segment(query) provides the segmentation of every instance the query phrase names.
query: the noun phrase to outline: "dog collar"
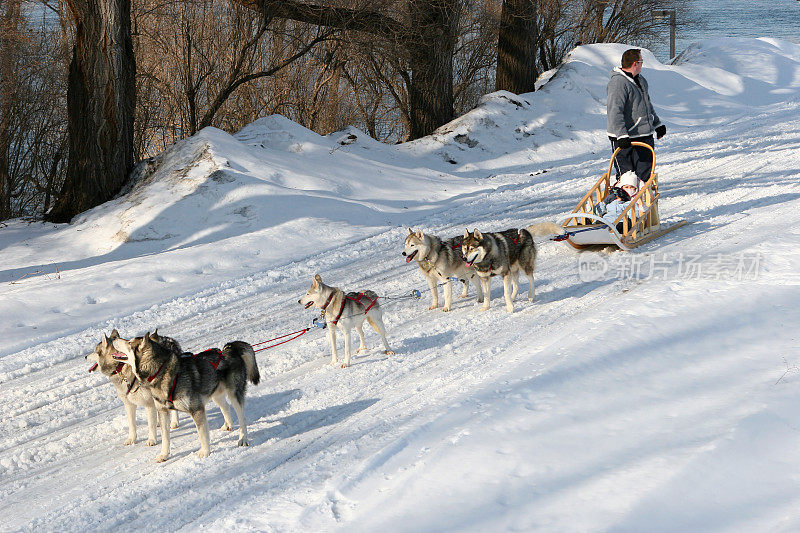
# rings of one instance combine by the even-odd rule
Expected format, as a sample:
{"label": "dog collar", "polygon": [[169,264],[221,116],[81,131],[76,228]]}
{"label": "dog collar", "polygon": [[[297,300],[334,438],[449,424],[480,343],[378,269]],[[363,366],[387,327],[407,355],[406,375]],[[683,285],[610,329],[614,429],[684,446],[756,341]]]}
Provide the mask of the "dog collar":
{"label": "dog collar", "polygon": [[332,292],[328,298],[325,303],[321,308],[324,311],[331,302],[336,293],[334,292]]}

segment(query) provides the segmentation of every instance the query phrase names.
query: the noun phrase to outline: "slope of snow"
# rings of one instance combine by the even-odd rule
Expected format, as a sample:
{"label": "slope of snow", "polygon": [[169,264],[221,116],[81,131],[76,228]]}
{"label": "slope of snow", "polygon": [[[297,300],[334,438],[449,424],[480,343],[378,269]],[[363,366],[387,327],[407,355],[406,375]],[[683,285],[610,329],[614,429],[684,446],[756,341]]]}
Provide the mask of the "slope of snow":
{"label": "slope of snow", "polygon": [[[644,74],[668,135],[657,144],[662,219],[687,218],[692,223],[629,254],[607,249],[578,253],[562,243],[540,243],[535,302],[517,298],[515,314],[506,313],[497,280],[490,311],[478,312],[473,291],[447,315],[407,296],[412,288],[425,289],[421,275],[399,255],[408,226],[447,236],[475,227],[490,231],[552,219],[568,211],[608,164],[609,144],[605,134],[605,84],[625,45],[592,45],[578,48],[538,92],[522,95],[491,93],[477,108],[423,139],[397,146],[381,145],[353,127],[322,137],[277,115],[260,119],[233,136],[211,127],[171,148],[141,169],[141,179],[125,194],[61,226],[9,221],[0,230],[0,489],[0,530],[76,530],[144,528],[285,531],[520,531],[792,531],[800,527],[799,353],[796,323],[800,322],[800,46],[772,39],[723,39],[695,44],[672,65],[661,64],[646,50]],[[249,448],[237,448],[236,435],[213,430],[211,457],[199,460],[197,434],[187,415],[174,433],[171,460],[157,466],[157,448],[122,445],[127,427],[121,403],[103,377],[88,373],[84,356],[111,327],[130,337],[157,328],[194,352],[236,338],[256,343],[306,326],[314,315],[296,303],[315,273],[343,289],[371,288],[381,294],[394,357],[381,354],[376,334],[366,332],[370,349],[345,370],[330,367],[328,342],[319,330],[258,355],[262,383],[248,392]],[[606,274],[587,280],[581,266],[603,266]],[[212,429],[223,421],[217,407],[208,407]],[[138,412],[140,440],[146,431],[144,412]]]}

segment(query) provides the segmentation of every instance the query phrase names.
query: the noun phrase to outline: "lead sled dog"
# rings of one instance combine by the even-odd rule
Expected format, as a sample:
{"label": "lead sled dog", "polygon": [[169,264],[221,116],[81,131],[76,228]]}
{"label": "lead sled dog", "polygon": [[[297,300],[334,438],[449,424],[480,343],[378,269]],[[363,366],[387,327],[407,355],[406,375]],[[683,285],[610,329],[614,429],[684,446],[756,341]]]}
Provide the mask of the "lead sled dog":
{"label": "lead sled dog", "polygon": [[386,329],[382,319],[383,313],[376,293],[370,290],[366,290],[360,293],[347,293],[336,287],[329,286],[323,283],[318,273],[312,280],[312,284],[305,294],[297,301],[307,309],[313,306],[322,310],[326,318],[329,339],[332,352],[331,365],[336,365],[338,361],[338,352],[336,346],[336,329],[341,330],[344,335],[345,355],[341,368],[345,368],[350,365],[351,357],[351,342],[350,332],[354,327],[359,334],[360,344],[357,353],[365,351],[366,347],[362,323],[366,320],[381,337],[386,354],[391,356],[394,352],[389,348],[386,336]]}
{"label": "lead sled dog", "polygon": [[222,350],[213,349],[194,355],[178,355],[153,339],[149,333],[129,340],[118,338],[113,341],[113,346],[119,353],[114,358],[128,364],[142,384],[150,390],[159,411],[159,417],[162,429],[162,450],[155,461],[162,462],[168,458],[170,451],[168,412],[172,409],[189,413],[195,422],[200,443],[199,457],[207,457],[210,452],[210,442],[205,406],[211,398],[222,408],[226,394],[237,414],[240,430],[239,446],[247,446],[247,426],[244,411],[247,383],[258,384],[260,380],[255,354],[251,345],[241,341],[233,341],[226,344]]}
{"label": "lead sled dog", "polygon": [[[132,446],[137,440],[136,413],[137,406],[144,407],[147,415],[148,435],[147,446],[155,446],[157,442],[156,427],[158,423],[158,413],[151,393],[148,388],[143,387],[130,368],[120,361],[114,360],[113,355],[116,351],[112,345],[113,340],[119,338],[119,333],[115,328],[108,337],[103,333],[103,339],[96,346],[94,351],[85,356],[85,359],[94,363],[89,372],[99,371],[110,380],[125,408],[128,425],[128,437],[123,444]],[[178,353],[182,352],[180,346],[173,338],[159,336],[163,343]],[[176,411],[172,411],[170,418],[170,428],[178,428],[178,416]]]}
{"label": "lead sled dog", "polygon": [[458,278],[463,284],[461,298],[466,298],[470,280],[475,285],[477,293],[477,301],[482,302],[484,298],[481,284],[476,278],[477,274],[474,268],[466,265],[461,250],[463,236],[443,240],[437,236],[423,233],[421,229],[416,232],[409,227],[409,235],[405,238],[403,255],[407,263],[416,259],[420,270],[425,277],[431,292],[432,299],[430,311],[439,307],[438,283],[442,282],[444,286],[443,292],[445,300],[442,311],[447,312],[451,310],[452,302],[452,287],[451,278]]}
{"label": "lead sled dog", "polygon": [[564,233],[563,228],[556,224],[548,222],[533,225],[520,229],[511,229],[495,233],[482,233],[477,229],[472,232],[465,231],[462,247],[463,258],[467,265],[475,269],[483,287],[484,298],[482,311],[488,310],[490,305],[490,281],[492,276],[502,275],[507,312],[514,312],[513,301],[518,291],[518,272],[523,272],[529,280],[528,300],[533,302],[534,292],[534,281],[533,274],[536,257],[536,248],[532,237]]}

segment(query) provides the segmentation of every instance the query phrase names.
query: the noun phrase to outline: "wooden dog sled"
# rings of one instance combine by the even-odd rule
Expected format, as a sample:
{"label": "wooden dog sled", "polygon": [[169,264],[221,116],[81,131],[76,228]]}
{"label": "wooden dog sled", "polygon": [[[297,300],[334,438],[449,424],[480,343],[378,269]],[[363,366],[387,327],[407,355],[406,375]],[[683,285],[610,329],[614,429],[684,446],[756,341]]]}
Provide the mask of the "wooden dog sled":
{"label": "wooden dog sled", "polygon": [[[578,250],[591,245],[615,245],[624,250],[630,250],[685,225],[688,221],[680,220],[665,224],[660,221],[658,210],[658,176],[655,170],[655,154],[653,148],[647,144],[639,142],[631,142],[633,146],[645,147],[653,153],[653,159],[650,178],[631,200],[630,205],[610,224],[594,213],[594,206],[600,203],[608,195],[611,185],[610,178],[614,160],[620,150],[618,147],[612,155],[608,170],[580,201],[570,214],[556,221],[564,227],[565,235],[557,240],[565,240]],[[622,223],[622,232],[617,231],[618,223]]]}

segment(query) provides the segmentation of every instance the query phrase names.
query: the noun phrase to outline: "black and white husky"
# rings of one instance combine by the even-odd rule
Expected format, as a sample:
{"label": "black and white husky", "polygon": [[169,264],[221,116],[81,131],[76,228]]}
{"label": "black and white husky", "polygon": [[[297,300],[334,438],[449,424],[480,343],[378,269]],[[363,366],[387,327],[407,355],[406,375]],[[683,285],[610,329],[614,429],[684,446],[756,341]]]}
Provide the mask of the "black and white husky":
{"label": "black and white husky", "polygon": [[[147,446],[155,446],[157,442],[156,427],[158,423],[158,414],[153,398],[148,388],[143,387],[130,368],[123,363],[114,359],[113,356],[116,352],[112,345],[113,340],[119,338],[119,333],[115,328],[109,336],[103,335],[103,339],[96,346],[93,352],[85,356],[85,359],[94,363],[88,372],[98,370],[109,379],[124,405],[127,417],[128,427],[128,437],[124,444],[131,445],[137,441],[136,414],[137,406],[144,407],[147,415],[148,429],[148,435]],[[158,336],[172,350],[181,353],[180,345],[175,340],[168,337]],[[178,416],[176,411],[171,411],[170,428],[178,428]]]}
{"label": "black and white husky", "polygon": [[490,278],[496,275],[502,276],[504,285],[504,294],[507,312],[514,312],[513,302],[518,290],[518,272],[522,271],[529,280],[528,300],[532,302],[534,295],[534,283],[533,274],[536,257],[536,248],[532,236],[563,234],[563,228],[553,223],[539,223],[520,229],[510,229],[496,233],[482,233],[477,229],[473,232],[465,231],[462,247],[463,258],[467,265],[475,269],[483,287],[484,299],[482,311],[488,310],[490,303]]}
{"label": "black and white husky", "polygon": [[375,292],[368,290],[358,293],[354,292],[346,293],[338,288],[329,286],[323,283],[321,278],[318,274],[313,277],[312,283],[307,292],[298,302],[307,309],[313,306],[322,310],[328,326],[328,335],[331,346],[332,354],[331,365],[336,365],[338,361],[338,354],[336,346],[336,330],[340,329],[344,333],[345,356],[341,366],[343,368],[350,366],[351,354],[351,343],[350,330],[356,327],[360,340],[360,345],[357,353],[366,350],[363,328],[363,323],[365,319],[381,337],[386,355],[395,353],[389,348],[386,336],[386,329],[382,319],[383,312]]}
{"label": "black and white husky", "polygon": [[432,302],[429,309],[433,310],[439,307],[438,283],[443,282],[445,303],[442,311],[447,312],[451,310],[452,302],[452,287],[451,278],[458,278],[463,284],[462,298],[466,298],[470,280],[475,285],[477,292],[477,302],[483,302],[483,292],[474,268],[466,265],[461,250],[463,238],[460,236],[444,240],[434,235],[425,234],[420,230],[415,231],[409,228],[409,235],[405,238],[403,255],[407,263],[413,260],[417,261],[418,265],[428,284],[432,295]]}
{"label": "black and white husky", "polygon": [[244,410],[247,381],[257,385],[260,379],[258,367],[252,346],[246,342],[236,341],[227,343],[222,350],[214,349],[197,354],[177,354],[154,339],[150,334],[128,340],[118,338],[113,341],[113,347],[119,352],[114,358],[130,366],[136,376],[152,395],[158,409],[162,432],[162,450],[156,460],[161,463],[168,458],[170,450],[168,411],[173,410],[184,411],[191,415],[196,425],[200,442],[199,458],[210,454],[210,442],[205,406],[212,397],[225,413],[225,394],[237,413],[240,430],[239,446],[248,446],[247,427]]}

